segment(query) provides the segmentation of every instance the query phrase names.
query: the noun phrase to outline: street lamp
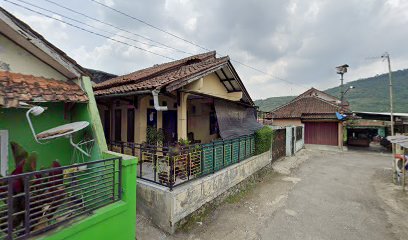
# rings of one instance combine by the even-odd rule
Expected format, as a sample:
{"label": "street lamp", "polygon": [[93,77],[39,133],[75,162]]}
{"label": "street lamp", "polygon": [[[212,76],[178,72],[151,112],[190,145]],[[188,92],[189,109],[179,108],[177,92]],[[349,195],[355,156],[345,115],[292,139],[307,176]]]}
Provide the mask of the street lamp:
{"label": "street lamp", "polygon": [[340,96],[341,108],[343,108],[343,102],[344,96],[345,92],[344,94],[343,83],[343,75],[347,72],[347,68],[350,66],[347,64],[343,64],[345,65],[337,66],[336,69],[337,74],[340,74],[341,78],[340,77],[341,83],[340,88],[341,92]]}
{"label": "street lamp", "polygon": [[345,95],[349,90],[354,89],[356,88],[353,86],[349,86],[349,88],[347,88],[345,92],[342,94]]}

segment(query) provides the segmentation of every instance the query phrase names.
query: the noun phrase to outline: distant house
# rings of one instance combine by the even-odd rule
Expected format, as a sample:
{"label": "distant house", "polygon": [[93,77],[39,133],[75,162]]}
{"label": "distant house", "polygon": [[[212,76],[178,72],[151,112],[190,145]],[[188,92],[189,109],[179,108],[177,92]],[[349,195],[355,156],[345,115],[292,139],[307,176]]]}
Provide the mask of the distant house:
{"label": "distant house", "polygon": [[[301,94],[291,101],[281,106],[270,112],[267,116],[267,118],[272,120],[272,125],[281,126],[299,126],[304,124],[305,128],[305,144],[315,144],[341,146],[343,142],[343,126],[336,116],[336,112],[340,112],[340,100],[337,98],[314,88],[312,88]],[[344,108],[347,109],[348,105]]]}
{"label": "distant house", "polygon": [[105,131],[108,141],[141,143],[150,142],[148,132],[153,129],[162,131],[164,136],[163,145],[172,145],[180,139],[188,140],[192,143],[208,143],[218,138],[227,139],[251,134],[260,127],[256,122],[254,104],[245,87],[230,61],[228,57],[217,58],[215,52],[207,52],[175,61],[157,65],[125,75],[116,77],[94,85],[94,90]]}

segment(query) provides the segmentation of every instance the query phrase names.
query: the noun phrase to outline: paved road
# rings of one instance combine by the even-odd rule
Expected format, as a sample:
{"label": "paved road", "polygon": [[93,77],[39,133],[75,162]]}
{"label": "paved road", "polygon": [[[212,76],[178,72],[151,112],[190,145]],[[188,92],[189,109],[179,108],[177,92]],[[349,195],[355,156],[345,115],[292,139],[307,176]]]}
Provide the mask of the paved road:
{"label": "paved road", "polygon": [[[187,232],[180,232],[173,236],[167,236],[163,233],[145,232],[137,235],[139,240],[150,239],[218,239],[244,240],[251,239],[345,239],[349,240],[356,239],[384,240],[389,239],[408,239],[408,225],[407,218],[400,211],[408,212],[408,197],[397,188],[389,183],[390,167],[389,155],[371,154],[360,152],[354,152],[340,153],[304,150],[298,157],[289,159],[276,163],[274,167],[279,173],[271,173],[266,176],[245,196],[237,201],[227,203],[216,210],[202,222],[198,222],[196,227]],[[299,167],[291,171],[289,169],[299,164],[303,162]],[[403,218],[407,224],[401,223]]]}
{"label": "paved road", "polygon": [[369,155],[362,153],[330,154],[326,153],[312,153],[310,160],[303,165],[295,175],[301,179],[290,193],[284,208],[280,209],[269,221],[265,222],[264,228],[259,233],[261,239],[364,239],[376,240],[395,239],[394,235],[390,230],[390,225],[387,220],[387,216],[382,206],[382,200],[378,197],[373,184],[373,178],[376,172],[389,166],[389,158],[379,155]]}

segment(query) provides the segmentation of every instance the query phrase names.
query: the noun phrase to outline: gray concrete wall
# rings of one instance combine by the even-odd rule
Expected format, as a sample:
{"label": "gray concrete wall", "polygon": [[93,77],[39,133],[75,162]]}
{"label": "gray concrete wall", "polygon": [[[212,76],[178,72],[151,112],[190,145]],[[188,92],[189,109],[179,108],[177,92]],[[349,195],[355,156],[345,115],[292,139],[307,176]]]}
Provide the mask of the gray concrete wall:
{"label": "gray concrete wall", "polygon": [[286,156],[292,156],[292,147],[293,143],[292,138],[292,129],[295,127],[286,127]]}
{"label": "gray concrete wall", "polygon": [[174,233],[177,223],[198,209],[202,206],[228,190],[258,171],[267,165],[271,163],[270,155],[270,151],[250,158],[242,162],[233,165],[227,168],[202,178],[197,179],[186,184],[177,187],[171,191],[166,188],[145,181],[137,178],[137,213],[145,216],[151,219],[154,224],[169,233]]}
{"label": "gray concrete wall", "polygon": [[[296,140],[296,126],[292,126],[286,127],[286,156],[292,156],[292,147],[294,143],[294,154],[300,150],[304,147],[304,125],[302,125],[303,127],[302,135],[302,139],[298,140],[297,138]],[[292,129],[295,129],[294,131],[295,135],[293,139],[292,133]],[[294,139],[294,142],[293,141]]]}

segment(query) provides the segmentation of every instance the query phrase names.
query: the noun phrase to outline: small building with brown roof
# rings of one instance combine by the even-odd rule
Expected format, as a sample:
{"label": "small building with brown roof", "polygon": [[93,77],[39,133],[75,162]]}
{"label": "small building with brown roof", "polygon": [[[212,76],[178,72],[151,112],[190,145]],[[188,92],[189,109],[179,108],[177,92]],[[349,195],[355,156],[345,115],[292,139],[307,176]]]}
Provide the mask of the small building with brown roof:
{"label": "small building with brown roof", "polygon": [[[255,106],[244,85],[231,63],[229,57],[216,57],[216,53],[213,51],[154,66],[110,79],[94,85],[94,89],[106,135],[109,140],[118,142],[155,143],[151,141],[151,133],[161,132],[164,136],[163,144],[170,145],[181,139],[196,143],[207,143],[219,138],[227,139],[250,133],[259,128],[255,118]],[[248,123],[247,127],[237,126],[238,122]]]}
{"label": "small building with brown roof", "polygon": [[314,88],[312,88],[301,94],[289,102],[279,107],[267,114],[267,118],[272,120],[272,125],[281,126],[299,126],[304,125],[305,129],[305,144],[314,144],[342,146],[343,140],[343,123],[337,118],[336,113],[341,111],[340,100],[337,98]]}

